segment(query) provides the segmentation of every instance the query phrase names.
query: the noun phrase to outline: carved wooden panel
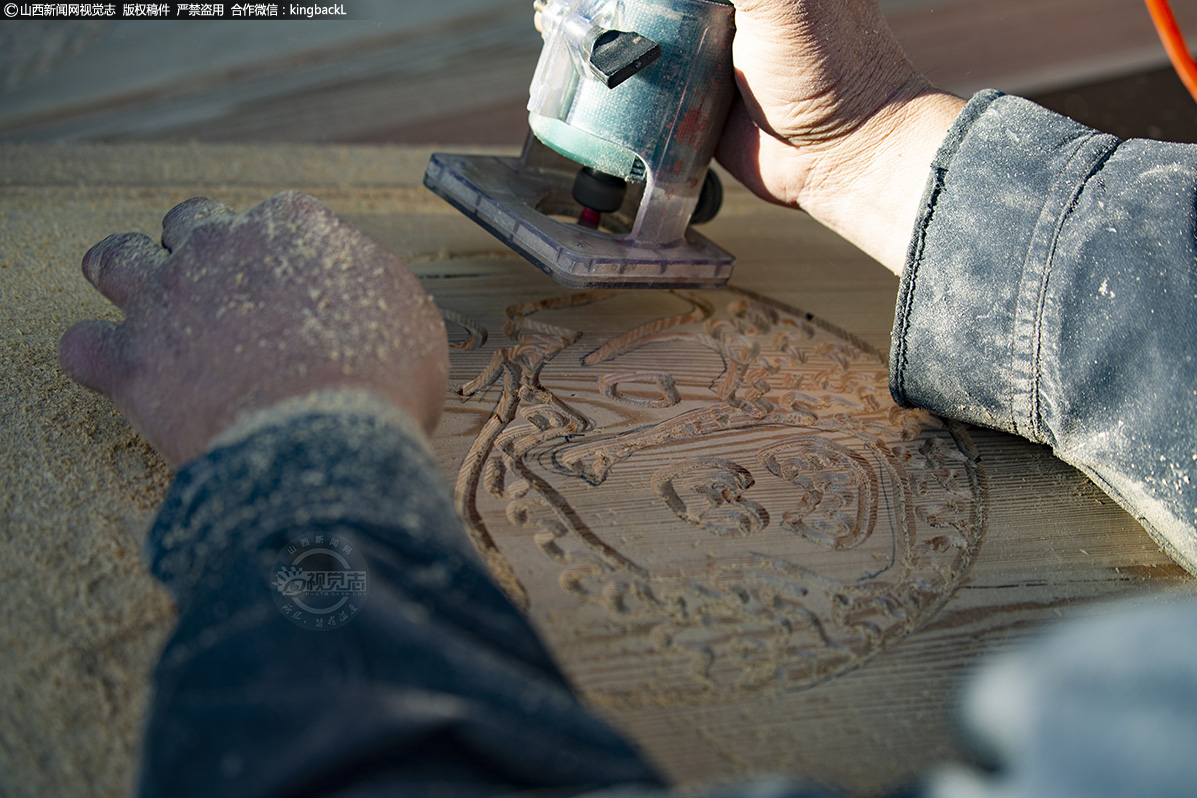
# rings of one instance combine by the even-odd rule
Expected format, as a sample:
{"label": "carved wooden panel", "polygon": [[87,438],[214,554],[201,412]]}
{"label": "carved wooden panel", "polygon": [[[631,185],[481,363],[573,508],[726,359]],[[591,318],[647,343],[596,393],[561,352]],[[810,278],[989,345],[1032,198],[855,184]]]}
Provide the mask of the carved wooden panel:
{"label": "carved wooden panel", "polygon": [[[149,676],[173,620],[170,603],[138,558],[140,540],[171,475],[107,401],[69,382],[55,366],[57,337],[75,320],[115,314],[78,273],[81,252],[115,230],[159,234],[163,211],[186,197],[207,194],[243,210],[286,187],[311,192],[406,256],[454,323],[453,385],[433,444],[439,468],[452,483],[465,476],[457,495],[496,573],[504,574],[584,698],[625,733],[676,783],[699,783],[770,771],[794,774],[862,795],[884,794],[956,755],[948,711],[970,663],[1020,641],[1075,603],[1195,584],[1126,513],[1046,449],[1000,433],[969,429],[985,470],[984,493],[978,491],[966,441],[919,414],[890,413],[881,362],[865,347],[814,319],[744,293],[569,295],[421,186],[429,152],[386,148],[29,147],[0,145],[0,212],[8,226],[0,241],[0,356],[6,372],[0,467],[13,476],[0,506],[0,527],[9,533],[0,632],[0,737],[0,793],[127,795],[131,791]],[[706,233],[738,256],[735,281],[816,312],[879,347],[887,343],[897,282],[886,271],[804,215],[764,205],[729,182],[723,209]]]}
{"label": "carved wooden panel", "polygon": [[959,583],[982,540],[984,511],[982,481],[967,434],[921,411],[898,408],[889,397],[886,365],[875,351],[812,316],[745,292],[569,292],[562,289],[472,317],[442,297],[454,347],[455,390],[481,421],[456,478],[456,502],[476,544],[509,594],[530,613],[592,701],[610,705],[674,704],[765,692],[801,690],[855,668],[932,616]]}

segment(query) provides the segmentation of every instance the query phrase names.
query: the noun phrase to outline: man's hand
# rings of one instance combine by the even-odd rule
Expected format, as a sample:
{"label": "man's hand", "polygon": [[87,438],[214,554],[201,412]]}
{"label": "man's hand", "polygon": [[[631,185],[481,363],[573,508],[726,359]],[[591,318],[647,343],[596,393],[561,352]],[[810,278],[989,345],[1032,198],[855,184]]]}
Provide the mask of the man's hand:
{"label": "man's hand", "polygon": [[732,49],[739,95],[717,150],[720,162],[757,194],[771,201],[803,209],[872,254],[893,271],[900,271],[931,160],[964,102],[936,89],[910,65],[874,0],[735,0],[737,29]]}
{"label": "man's hand", "polygon": [[241,414],[319,390],[347,388],[371,391],[405,410],[430,434],[438,421],[447,373],[447,342],[440,312],[399,257],[310,197],[288,191],[240,214],[220,203],[198,197],[178,205],[164,217],[161,245],[140,234],[113,235],[96,245],[82,258],[85,277],[126,313],[123,323],[83,322],[70,327],[60,343],[59,360],[64,372],[85,386],[107,394],[148,442],[175,466],[196,456]]}

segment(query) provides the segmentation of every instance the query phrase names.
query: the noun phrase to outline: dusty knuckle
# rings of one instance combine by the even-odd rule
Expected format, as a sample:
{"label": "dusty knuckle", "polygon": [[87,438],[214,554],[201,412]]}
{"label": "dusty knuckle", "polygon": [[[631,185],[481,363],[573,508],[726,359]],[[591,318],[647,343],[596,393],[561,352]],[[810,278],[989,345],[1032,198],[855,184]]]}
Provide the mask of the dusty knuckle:
{"label": "dusty knuckle", "polygon": [[269,217],[280,215],[286,217],[294,216],[300,219],[313,214],[319,215],[324,214],[333,215],[331,210],[325,204],[305,193],[295,190],[286,190],[272,196],[254,208],[250,212],[257,212]]}

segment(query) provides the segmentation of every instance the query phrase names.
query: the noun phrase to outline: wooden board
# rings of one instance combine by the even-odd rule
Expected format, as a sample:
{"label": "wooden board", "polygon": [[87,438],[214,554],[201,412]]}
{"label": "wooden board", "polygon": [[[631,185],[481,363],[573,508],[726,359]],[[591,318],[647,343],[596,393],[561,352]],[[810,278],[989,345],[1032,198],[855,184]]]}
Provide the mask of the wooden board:
{"label": "wooden board", "polygon": [[[353,21],[248,22],[232,20],[156,22],[26,22],[0,29],[0,138],[33,141],[320,142],[487,143],[517,146],[525,129],[528,86],[541,47],[528,0],[456,0],[450,3],[378,4]],[[941,87],[966,96],[986,86],[1023,94],[1082,85],[1165,65],[1168,61],[1141,0],[882,0],[881,7],[912,62]],[[1197,1],[1171,0],[1182,30],[1197,35]]]}
{"label": "wooden board", "polygon": [[897,281],[877,264],[798,213],[765,206],[735,186],[707,234],[739,256],[733,291],[594,294],[563,290],[419,186],[427,151],[364,147],[0,147],[0,310],[5,492],[0,507],[3,576],[11,598],[0,613],[0,793],[123,795],[131,778],[149,669],[171,620],[170,603],[136,560],[139,540],[170,475],[106,401],[75,386],[56,370],[54,346],[66,325],[90,316],[119,317],[77,272],[82,251],[108,233],[134,229],[157,237],[163,212],[189,195],[209,195],[243,209],[286,187],[315,195],[404,255],[446,312],[454,348],[444,421],[435,440],[437,461],[495,575],[524,606],[587,701],[631,737],[679,784],[781,770],[868,795],[909,780],[934,763],[956,757],[949,719],[955,686],[977,659],[1018,643],[1073,605],[1194,583],[1162,555],[1144,531],[1081,475],[1040,447],[983,429],[962,430],[888,404],[883,371]]}

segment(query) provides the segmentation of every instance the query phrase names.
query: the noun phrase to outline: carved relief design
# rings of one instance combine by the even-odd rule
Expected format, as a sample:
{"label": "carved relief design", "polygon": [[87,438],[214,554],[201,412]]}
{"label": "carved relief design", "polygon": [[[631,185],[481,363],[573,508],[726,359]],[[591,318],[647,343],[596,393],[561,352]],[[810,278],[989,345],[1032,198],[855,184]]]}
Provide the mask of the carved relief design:
{"label": "carved relief design", "polygon": [[[488,336],[487,330],[479,324],[463,314],[449,310],[441,310],[449,338],[449,349],[454,350],[472,351],[479,348],[485,344]],[[456,333],[463,332],[464,337]]]}
{"label": "carved relief design", "polygon": [[462,464],[456,488],[457,505],[480,551],[501,583],[541,626],[571,673],[604,672],[586,688],[592,701],[632,703],[694,700],[699,693],[802,689],[851,669],[928,619],[957,586],[980,542],[983,516],[980,480],[966,435],[924,412],[896,407],[890,398],[885,364],[877,353],[810,316],[739,291],[675,293],[579,293],[510,306],[502,325],[505,343],[488,343],[489,361],[457,390],[464,400],[492,407]]}
{"label": "carved relief design", "polygon": [[[605,396],[631,404],[662,408],[676,405],[680,400],[674,379],[667,373],[657,371],[653,372],[617,372],[603,375],[598,379],[599,386]],[[656,397],[639,397],[620,390],[621,384],[635,384],[637,383],[654,385],[659,393]]]}
{"label": "carved relief design", "polygon": [[[688,459],[679,465],[668,466],[657,471],[653,476],[653,487],[656,493],[679,518],[718,536],[746,537],[769,524],[769,515],[761,505],[744,498],[744,493],[756,483],[747,469],[732,461],[716,457]],[[684,484],[683,495],[695,494],[700,505],[697,509],[678,494],[677,482]]]}

